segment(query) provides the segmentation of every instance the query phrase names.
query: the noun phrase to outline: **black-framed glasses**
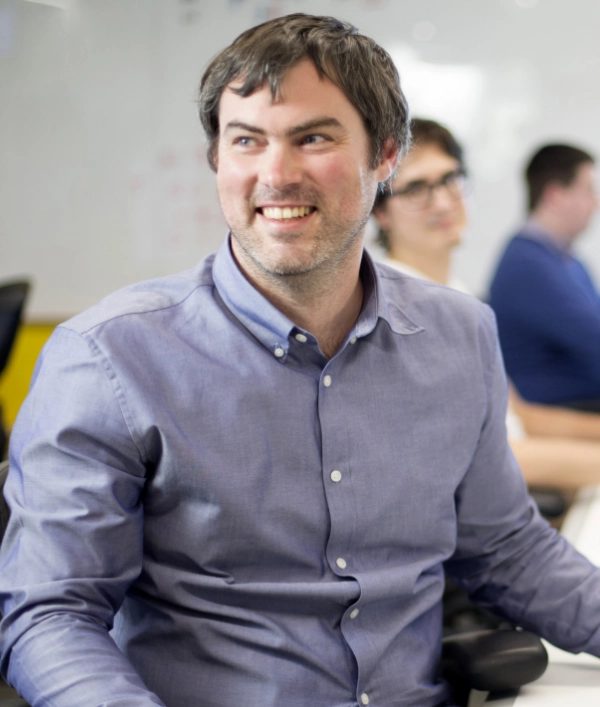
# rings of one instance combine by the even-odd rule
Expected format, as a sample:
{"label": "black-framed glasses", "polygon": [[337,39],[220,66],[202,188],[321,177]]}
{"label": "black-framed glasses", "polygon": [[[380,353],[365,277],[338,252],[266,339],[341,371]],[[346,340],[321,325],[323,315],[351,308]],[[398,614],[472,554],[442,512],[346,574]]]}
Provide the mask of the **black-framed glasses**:
{"label": "black-framed glasses", "polygon": [[401,197],[407,208],[417,210],[427,208],[432,203],[433,195],[436,189],[444,189],[452,199],[457,200],[461,198],[465,193],[466,181],[466,172],[462,169],[457,169],[442,176],[438,181],[431,183],[424,180],[412,181],[404,189],[392,191],[385,196],[390,197]]}

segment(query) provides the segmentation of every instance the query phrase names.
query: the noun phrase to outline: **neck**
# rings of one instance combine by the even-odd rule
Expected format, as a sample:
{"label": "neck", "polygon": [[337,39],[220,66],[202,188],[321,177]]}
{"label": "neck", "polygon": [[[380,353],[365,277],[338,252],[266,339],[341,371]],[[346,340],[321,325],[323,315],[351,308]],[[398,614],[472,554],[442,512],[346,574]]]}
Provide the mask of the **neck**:
{"label": "neck", "polygon": [[397,260],[419,271],[429,279],[440,284],[447,285],[449,281],[451,262],[451,255],[449,251],[444,251],[436,253],[431,253],[420,251],[405,247],[396,247],[391,249],[389,256],[392,260]]}
{"label": "neck", "polygon": [[530,216],[542,229],[550,234],[555,240],[564,245],[568,245],[573,241],[574,237],[564,225],[560,217],[551,210],[543,205],[540,205],[538,208],[531,212]]}
{"label": "neck", "polygon": [[360,313],[363,300],[363,289],[359,274],[362,257],[362,242],[356,252],[348,253],[344,262],[333,267],[321,266],[307,273],[283,276],[259,271],[247,262],[234,246],[233,250],[234,256],[241,270],[254,287],[294,323],[312,334],[317,340],[321,350],[327,358],[331,358],[335,353],[354,325]]}

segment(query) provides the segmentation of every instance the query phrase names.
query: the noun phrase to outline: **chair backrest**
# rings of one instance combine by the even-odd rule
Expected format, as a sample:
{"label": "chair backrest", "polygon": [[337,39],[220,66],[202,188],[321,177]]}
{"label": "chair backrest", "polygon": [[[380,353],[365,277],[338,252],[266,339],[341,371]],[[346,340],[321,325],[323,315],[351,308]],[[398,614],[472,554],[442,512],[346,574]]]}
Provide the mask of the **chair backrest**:
{"label": "chair backrest", "polygon": [[0,285],[0,373],[3,371],[8,361],[9,357],[21,320],[24,307],[30,288],[30,284],[26,281],[19,281],[7,283]]}
{"label": "chair backrest", "polygon": [[9,469],[9,461],[4,461],[0,463],[0,545],[1,545],[10,514],[9,508],[4,496],[4,487]]}

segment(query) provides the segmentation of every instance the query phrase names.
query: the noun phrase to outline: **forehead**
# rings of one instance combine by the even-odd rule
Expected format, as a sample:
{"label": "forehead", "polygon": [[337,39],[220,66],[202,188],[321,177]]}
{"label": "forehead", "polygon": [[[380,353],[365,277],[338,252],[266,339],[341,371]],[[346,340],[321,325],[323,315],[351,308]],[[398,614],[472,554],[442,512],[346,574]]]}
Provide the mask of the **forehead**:
{"label": "forehead", "polygon": [[364,130],[361,116],[340,88],[327,78],[319,75],[313,63],[308,59],[304,59],[290,69],[281,82],[279,99],[274,100],[267,84],[246,97],[242,97],[232,90],[240,86],[240,82],[235,80],[226,88],[222,95],[219,106],[219,119],[220,133],[224,132],[230,122],[244,122],[268,131],[276,132],[288,129],[314,119],[327,118],[334,118],[347,130]]}
{"label": "forehead", "polygon": [[395,185],[416,181],[424,180],[428,181],[437,179],[447,173],[460,167],[458,160],[446,153],[437,144],[426,144],[421,146],[414,147],[403,160],[398,170],[396,178]]}

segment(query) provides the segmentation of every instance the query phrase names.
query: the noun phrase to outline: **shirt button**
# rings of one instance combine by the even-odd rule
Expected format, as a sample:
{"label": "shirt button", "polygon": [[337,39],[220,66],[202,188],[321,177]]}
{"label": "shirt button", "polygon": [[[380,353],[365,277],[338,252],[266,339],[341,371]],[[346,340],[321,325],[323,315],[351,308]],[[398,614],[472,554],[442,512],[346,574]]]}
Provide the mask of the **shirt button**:
{"label": "shirt button", "polygon": [[355,344],[357,340],[357,339],[358,338],[354,337],[350,339],[350,343],[353,344]]}
{"label": "shirt button", "polygon": [[363,705],[368,705],[369,703],[369,697],[367,693],[362,693],[360,698]]}
{"label": "shirt button", "polygon": [[285,355],[283,354],[285,353],[283,349],[281,347],[277,347],[274,351],[274,355],[279,358],[280,358]]}
{"label": "shirt button", "polygon": [[337,483],[337,482],[341,481],[342,477],[342,473],[338,470],[335,470],[331,472],[330,477],[332,481]]}
{"label": "shirt button", "polygon": [[326,375],[323,380],[323,383],[325,387],[329,387],[331,384],[332,380],[330,376],[328,375]]}
{"label": "shirt button", "polygon": [[336,564],[340,569],[344,569],[348,566],[347,565],[346,561],[342,558],[337,558],[336,560]]}
{"label": "shirt button", "polygon": [[354,608],[350,613],[350,619],[354,619],[358,616],[360,612],[358,608]]}
{"label": "shirt button", "polygon": [[299,342],[304,343],[307,341],[307,337],[303,334],[301,333],[297,333],[295,336],[296,340]]}

